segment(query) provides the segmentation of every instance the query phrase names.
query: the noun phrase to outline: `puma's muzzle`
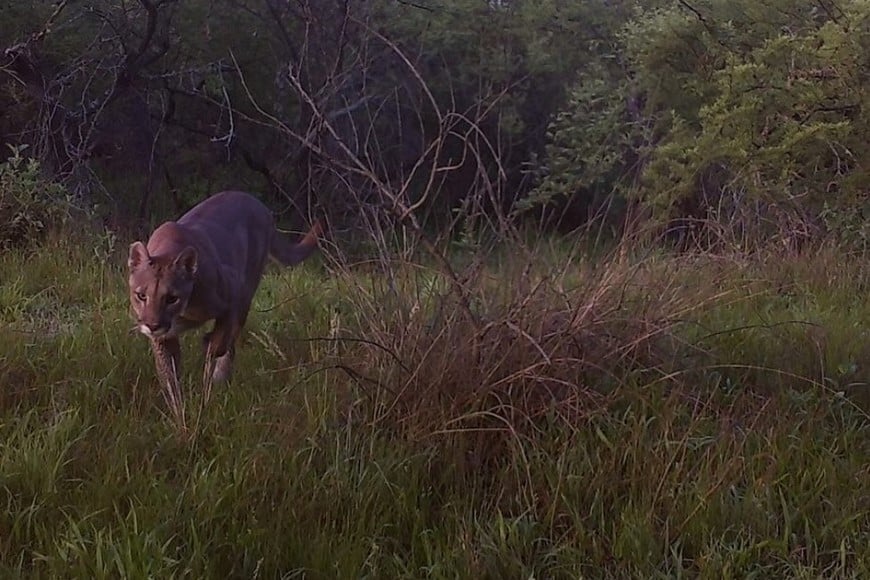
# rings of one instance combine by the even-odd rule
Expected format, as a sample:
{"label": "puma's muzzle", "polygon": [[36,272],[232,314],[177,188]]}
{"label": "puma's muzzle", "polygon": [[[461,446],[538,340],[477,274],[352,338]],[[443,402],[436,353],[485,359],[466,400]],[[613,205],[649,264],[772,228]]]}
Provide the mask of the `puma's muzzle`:
{"label": "puma's muzzle", "polygon": [[176,322],[172,320],[168,326],[144,323],[140,321],[138,325],[138,329],[142,334],[151,339],[156,340],[170,338],[178,334]]}

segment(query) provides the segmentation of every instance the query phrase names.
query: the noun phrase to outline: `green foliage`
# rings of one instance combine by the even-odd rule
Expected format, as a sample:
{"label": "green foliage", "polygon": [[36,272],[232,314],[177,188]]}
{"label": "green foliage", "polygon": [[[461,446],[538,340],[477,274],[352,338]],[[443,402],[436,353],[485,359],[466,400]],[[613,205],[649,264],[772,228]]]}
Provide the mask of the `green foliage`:
{"label": "green foliage", "polygon": [[[657,20],[631,30],[630,37],[645,40],[644,49],[636,48],[635,61],[648,75],[640,79],[651,96],[649,104],[669,110],[674,122],[652,152],[644,176],[647,196],[667,206],[695,195],[699,188],[710,186],[717,196],[746,197],[745,202],[758,201],[796,205],[812,215],[818,215],[824,203],[853,210],[870,183],[861,169],[868,161],[866,144],[870,138],[870,121],[866,109],[866,54],[870,46],[870,35],[861,24],[870,14],[858,3],[851,4],[842,24],[831,21],[805,26],[811,12],[809,3],[795,0],[785,7],[769,6],[770,12],[781,16],[749,28],[757,36],[750,36],[739,24],[723,20],[736,3],[711,3],[709,19],[724,22],[722,30],[703,27],[695,16],[670,12],[667,22],[679,22],[700,46],[694,57],[688,57],[684,70],[705,70],[699,62],[708,63],[705,74],[694,74],[690,80],[669,65],[688,47],[663,45],[658,39],[671,38],[674,33]],[[701,182],[714,166],[723,172],[714,184]],[[783,23],[780,9],[796,16]]]}
{"label": "green foliage", "polygon": [[[385,7],[383,17],[392,34],[411,52],[421,51],[421,74],[445,110],[474,111],[487,106],[493,107],[493,114],[483,118],[488,123],[495,119],[504,136],[506,146],[524,147],[529,140],[539,141],[541,131],[579,73],[598,57],[609,53],[613,34],[630,10],[630,2],[602,2],[515,1],[500,3],[471,0],[452,0],[445,2],[395,5],[392,1]],[[485,133],[492,139],[496,136],[489,130]],[[504,157],[514,154],[509,149]]]}
{"label": "green foliage", "polygon": [[834,8],[805,0],[753,1],[705,0],[687,3],[648,3],[623,27],[616,55],[626,71],[591,67],[576,86],[563,112],[551,123],[544,176],[529,203],[533,205],[561,196],[590,196],[615,193],[640,199],[664,218],[696,212],[694,217],[711,217],[726,207],[729,215],[759,222],[772,219],[771,212],[792,216],[778,227],[788,227],[796,221],[823,223],[836,234],[860,243],[866,236],[870,122],[866,89],[870,49],[870,5],[860,0],[845,1]]}
{"label": "green foliage", "polygon": [[[8,62],[0,63],[0,106],[9,110],[0,123],[2,133],[28,136],[34,155],[85,181],[99,179],[123,210],[165,215],[164,185],[182,206],[190,183],[211,183],[209,189],[279,186],[292,193],[294,183],[325,192],[322,204],[345,216],[358,216],[355,205],[372,201],[363,187],[320,187],[340,154],[329,143],[310,159],[290,134],[309,135],[313,113],[287,75],[291,72],[326,117],[341,125],[337,134],[386,182],[399,183],[416,167],[408,192],[409,201],[425,198],[420,210],[427,227],[458,208],[472,208],[487,190],[487,207],[514,207],[517,214],[540,207],[572,206],[578,219],[607,204],[619,213],[629,199],[651,207],[656,218],[690,217],[782,234],[803,223],[808,231],[828,230],[860,247],[866,241],[869,125],[867,92],[870,10],[866,1],[821,2],[806,0],[644,0],[380,1],[359,5],[332,0],[318,3],[318,18],[312,20],[300,5],[263,1],[158,3],[156,10],[102,1],[49,6],[39,2],[0,2],[5,23],[0,39],[10,49]],[[423,171],[437,142],[443,170],[431,184]],[[129,186],[130,171],[138,172],[142,187]],[[56,19],[44,34],[40,34],[51,15]],[[125,199],[144,190],[145,200]],[[424,86],[436,101],[431,108]],[[62,120],[46,111],[63,111]]]}
{"label": "green foliage", "polygon": [[839,204],[835,206],[825,203],[820,215],[827,229],[834,234],[835,239],[862,254],[867,255],[870,251],[870,199],[870,194],[865,193],[859,197],[854,205]]}
{"label": "green foliage", "polygon": [[32,158],[23,157],[22,152],[27,147],[11,147],[12,154],[6,161],[0,164],[0,248],[24,247],[42,240],[51,229],[60,227],[66,222],[69,216],[68,194],[64,188],[46,178],[42,173],[39,162]]}
{"label": "green foliage", "polygon": [[625,199],[630,189],[631,164],[635,157],[633,152],[642,137],[643,127],[632,120],[626,103],[627,82],[609,79],[602,69],[596,68],[583,75],[571,93],[566,107],[550,125],[546,153],[547,161],[539,178],[539,184],[531,193],[516,204],[515,209],[521,211],[556,203],[581,199],[589,206],[599,205],[605,197],[614,193]]}

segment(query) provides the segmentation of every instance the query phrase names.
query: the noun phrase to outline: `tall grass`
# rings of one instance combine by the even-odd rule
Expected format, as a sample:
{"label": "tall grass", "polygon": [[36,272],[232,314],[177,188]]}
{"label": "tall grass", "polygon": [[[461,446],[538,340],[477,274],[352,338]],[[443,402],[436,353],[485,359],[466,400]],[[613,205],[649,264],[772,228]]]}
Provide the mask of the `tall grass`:
{"label": "tall grass", "polygon": [[197,385],[202,359],[198,340],[187,336],[183,358],[190,432],[176,430],[159,392],[146,340],[131,333],[121,256],[90,252],[77,243],[56,241],[30,253],[5,253],[0,263],[0,576],[118,578],[551,577],[858,578],[870,576],[870,357],[867,263],[827,250],[797,258],[651,254],[634,260],[626,255],[589,260],[544,247],[521,256],[483,261],[469,288],[470,312],[462,308],[436,273],[419,264],[393,265],[389,275],[371,268],[331,268],[316,259],[293,271],[271,271],[260,290],[238,356],[235,378],[202,405]]}

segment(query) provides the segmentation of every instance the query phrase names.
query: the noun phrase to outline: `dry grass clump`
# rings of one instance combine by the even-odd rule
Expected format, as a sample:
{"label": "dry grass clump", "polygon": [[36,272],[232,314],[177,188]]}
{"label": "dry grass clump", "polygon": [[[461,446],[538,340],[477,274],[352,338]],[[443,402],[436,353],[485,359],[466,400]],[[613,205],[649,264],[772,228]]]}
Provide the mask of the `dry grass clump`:
{"label": "dry grass clump", "polygon": [[[358,288],[342,293],[354,299],[346,310],[356,318],[350,323],[364,339],[342,355],[344,370],[354,376],[366,395],[356,405],[357,418],[401,433],[413,440],[449,433],[530,433],[555,421],[572,429],[581,425],[585,417],[606,407],[621,386],[673,382],[681,363],[697,349],[684,343],[674,331],[692,311],[724,295],[715,279],[685,280],[678,275],[679,263],[671,259],[659,261],[648,259],[633,264],[616,257],[599,261],[594,267],[585,262],[572,262],[554,269],[532,254],[523,262],[491,269],[482,268],[473,284],[466,285],[470,310],[461,307],[452,291],[432,280],[432,273],[407,265],[399,266],[389,280],[369,279]],[[347,276],[345,283],[360,283],[360,276]]]}

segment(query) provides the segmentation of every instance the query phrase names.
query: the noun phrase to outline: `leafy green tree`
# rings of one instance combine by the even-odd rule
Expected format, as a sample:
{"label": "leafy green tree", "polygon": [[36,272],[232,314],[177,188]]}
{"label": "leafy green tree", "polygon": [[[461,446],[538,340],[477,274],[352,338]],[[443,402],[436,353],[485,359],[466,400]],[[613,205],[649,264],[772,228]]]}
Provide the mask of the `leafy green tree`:
{"label": "leafy green tree", "polygon": [[817,224],[852,215],[853,225],[838,224],[859,237],[867,219],[868,163],[868,55],[870,51],[870,5],[860,0],[832,3],[803,0],[700,0],[696,2],[679,1],[640,10],[621,32],[617,58],[627,64],[624,77],[608,69],[580,80],[566,109],[553,121],[545,175],[532,201],[544,202],[560,197],[616,194],[644,201],[660,219],[693,215],[773,225],[773,230],[794,227],[799,222]]}
{"label": "leafy green tree", "polygon": [[[712,21],[725,23],[718,29],[691,21],[694,16],[669,12],[631,31],[632,38],[649,37],[655,41],[642,50],[635,46],[634,60],[642,71],[650,106],[666,110],[671,126],[654,148],[644,174],[645,196],[658,206],[667,207],[696,193],[700,179],[715,167],[722,168],[720,182],[715,184],[719,194],[747,194],[751,198],[773,203],[792,204],[817,215],[824,203],[851,208],[868,188],[867,175],[859,169],[866,166],[870,133],[867,111],[867,57],[870,41],[867,30],[868,4],[847,2],[839,20],[820,16],[816,3],[796,0],[768,5],[769,12],[757,17],[768,26],[762,28],[726,19],[740,2],[712,3]],[[695,37],[707,42],[704,50],[689,54],[699,68],[694,77],[686,78],[667,65],[668,48],[654,42],[664,35],[661,18],[695,28]],[[759,6],[753,2],[745,2],[749,14],[758,14]],[[686,98],[680,99],[679,87],[686,87]],[[700,63],[712,63],[705,72]],[[660,80],[653,84],[653,71]]]}

